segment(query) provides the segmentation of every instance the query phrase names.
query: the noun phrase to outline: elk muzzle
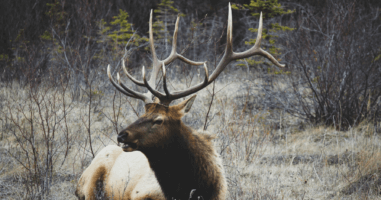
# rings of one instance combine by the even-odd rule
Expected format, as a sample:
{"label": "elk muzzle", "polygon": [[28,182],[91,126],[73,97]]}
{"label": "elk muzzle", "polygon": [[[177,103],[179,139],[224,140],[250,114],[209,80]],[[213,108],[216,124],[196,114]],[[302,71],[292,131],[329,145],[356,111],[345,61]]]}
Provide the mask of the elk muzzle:
{"label": "elk muzzle", "polygon": [[117,139],[118,143],[122,143],[123,145],[122,147],[123,151],[128,152],[130,152],[136,150],[138,147],[137,142],[138,142],[137,140],[131,141],[130,136],[131,138],[131,133],[130,133],[126,130],[124,130],[118,134],[118,138]]}

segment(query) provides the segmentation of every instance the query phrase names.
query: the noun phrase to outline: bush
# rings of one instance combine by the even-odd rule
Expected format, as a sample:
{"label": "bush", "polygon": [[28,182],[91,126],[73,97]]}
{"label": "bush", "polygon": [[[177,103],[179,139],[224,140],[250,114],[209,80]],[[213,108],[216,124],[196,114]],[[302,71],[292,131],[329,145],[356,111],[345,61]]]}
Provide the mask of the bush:
{"label": "bush", "polygon": [[322,11],[307,7],[298,6],[295,15],[296,30],[289,34],[285,38],[287,53],[286,59],[291,67],[292,75],[287,77],[292,86],[281,94],[274,94],[282,103],[281,107],[287,111],[315,123],[321,123],[335,126],[339,129],[346,129],[357,124],[366,119],[375,123],[381,119],[380,107],[381,85],[381,48],[381,34],[380,29],[381,21],[378,11],[367,4],[345,1],[338,2],[330,1],[323,6]]}

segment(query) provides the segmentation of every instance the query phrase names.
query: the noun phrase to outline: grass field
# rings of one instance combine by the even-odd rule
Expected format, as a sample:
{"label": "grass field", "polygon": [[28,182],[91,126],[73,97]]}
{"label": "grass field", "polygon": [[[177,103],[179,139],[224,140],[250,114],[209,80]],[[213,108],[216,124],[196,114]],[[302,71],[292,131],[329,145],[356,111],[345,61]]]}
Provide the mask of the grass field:
{"label": "grass field", "polygon": [[[357,127],[351,128],[347,131],[338,131],[330,127],[316,126],[307,123],[280,110],[271,110],[258,103],[264,95],[256,86],[260,81],[245,81],[232,78],[225,82],[216,82],[212,103],[213,84],[199,93],[191,111],[182,121],[197,130],[206,127],[208,132],[217,136],[215,146],[223,158],[229,190],[228,199],[380,199],[381,183],[381,138],[374,125],[364,122]],[[37,91],[15,83],[3,86],[0,90],[1,105],[0,166],[0,196],[4,199],[76,199],[74,193],[77,182],[82,172],[89,164],[95,154],[108,144],[116,144],[116,133],[131,123],[143,112],[142,103],[122,96],[106,84],[90,91],[83,90],[78,99],[73,100],[73,93],[63,87],[40,86]]]}

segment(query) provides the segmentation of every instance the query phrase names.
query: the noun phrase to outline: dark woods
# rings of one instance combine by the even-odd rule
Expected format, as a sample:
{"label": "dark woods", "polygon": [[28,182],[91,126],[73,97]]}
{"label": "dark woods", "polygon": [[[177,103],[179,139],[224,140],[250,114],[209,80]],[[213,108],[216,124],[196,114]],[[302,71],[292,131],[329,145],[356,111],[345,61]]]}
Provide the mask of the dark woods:
{"label": "dark woods", "polygon": [[[169,1],[151,0],[129,1],[114,0],[110,1],[100,0],[91,1],[83,0],[43,0],[39,1],[3,0],[0,9],[1,14],[0,47],[0,79],[6,85],[15,80],[26,86],[37,89],[43,81],[48,81],[53,85],[59,85],[63,82],[70,82],[69,87],[75,100],[80,96],[78,84],[89,89],[94,82],[106,80],[105,68],[109,63],[119,71],[120,60],[123,56],[132,70],[140,70],[141,65],[150,66],[150,59],[147,40],[149,11],[155,9],[154,31],[159,57],[164,57],[169,53],[175,18],[181,12],[179,43],[180,52],[194,60],[209,60],[211,65],[223,51],[225,33],[226,19],[226,7],[229,1]],[[340,129],[345,129],[367,119],[375,121],[380,120],[381,72],[380,66],[381,44],[380,29],[381,23],[380,16],[381,2],[376,0],[360,1],[328,1],[285,0],[279,2],[283,9],[293,11],[287,14],[265,17],[264,21],[275,33],[265,30],[265,48],[275,48],[272,53],[277,53],[278,59],[287,62],[289,67],[286,72],[277,73],[274,67],[269,68],[266,63],[248,63],[253,67],[265,74],[287,79],[292,86],[292,90],[274,94],[273,89],[262,88],[271,100],[265,102],[270,107],[276,107],[314,123],[333,125]],[[231,2],[241,10],[233,10],[234,27],[233,40],[235,50],[246,49],[245,42],[256,37],[248,28],[257,28],[256,19],[250,15],[257,12],[271,13],[275,10],[266,6],[278,1],[260,1],[239,0]],[[251,3],[258,3],[254,9],[242,6]],[[292,30],[277,28],[277,25],[288,27]],[[174,75],[185,68],[176,69]]]}

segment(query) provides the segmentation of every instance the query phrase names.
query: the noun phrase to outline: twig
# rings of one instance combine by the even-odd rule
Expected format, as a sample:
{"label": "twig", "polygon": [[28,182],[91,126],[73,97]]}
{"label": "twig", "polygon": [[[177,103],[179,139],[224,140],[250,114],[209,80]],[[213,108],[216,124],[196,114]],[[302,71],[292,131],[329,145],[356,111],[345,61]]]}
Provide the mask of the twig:
{"label": "twig", "polygon": [[315,174],[318,179],[323,186],[324,186],[323,182],[322,181],[317,173],[316,168],[315,170],[315,166],[316,165],[312,164],[314,169]]}
{"label": "twig", "polygon": [[213,104],[215,93],[215,80],[213,83],[212,96],[208,109],[207,113],[205,117],[205,121],[203,130],[206,130],[207,129],[207,125],[208,119],[212,104]]}

